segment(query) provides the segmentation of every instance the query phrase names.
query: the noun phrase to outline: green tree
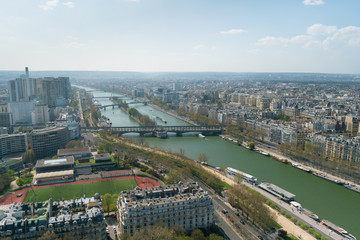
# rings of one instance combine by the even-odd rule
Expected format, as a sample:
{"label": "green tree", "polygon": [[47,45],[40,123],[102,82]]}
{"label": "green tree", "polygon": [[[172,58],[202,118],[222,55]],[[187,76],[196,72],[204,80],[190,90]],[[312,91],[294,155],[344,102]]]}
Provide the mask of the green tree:
{"label": "green tree", "polygon": [[40,240],[58,240],[59,238],[59,240],[61,239],[56,236],[58,235],[54,233],[56,232],[50,231],[45,232],[40,238],[37,239]]}
{"label": "green tree", "polygon": [[234,177],[235,183],[236,181],[239,185],[243,180],[243,176],[240,174],[236,174]]}
{"label": "green tree", "polygon": [[169,184],[173,184],[177,183],[181,180],[180,177],[179,172],[175,170],[176,171],[172,171],[168,174],[167,183]]}
{"label": "green tree", "polygon": [[23,162],[26,163],[34,163],[35,159],[35,154],[33,150],[32,149],[28,149],[28,151],[27,149],[23,156]]}
{"label": "green tree", "polygon": [[247,146],[252,150],[255,149],[255,143],[253,142],[249,142]]}
{"label": "green tree", "polygon": [[106,193],[102,198],[102,201],[104,205],[105,206],[107,207],[108,214],[109,213],[111,204],[112,204],[113,199],[111,194],[110,193]]}
{"label": "green tree", "polygon": [[209,235],[209,240],[224,240],[224,238],[216,234],[213,234],[213,233]]}
{"label": "green tree", "polygon": [[206,240],[206,239],[203,232],[199,229],[195,229],[192,233],[191,236],[193,240]]}
{"label": "green tree", "polygon": [[10,170],[7,171],[8,174],[13,177],[15,176],[15,171],[10,169]]}

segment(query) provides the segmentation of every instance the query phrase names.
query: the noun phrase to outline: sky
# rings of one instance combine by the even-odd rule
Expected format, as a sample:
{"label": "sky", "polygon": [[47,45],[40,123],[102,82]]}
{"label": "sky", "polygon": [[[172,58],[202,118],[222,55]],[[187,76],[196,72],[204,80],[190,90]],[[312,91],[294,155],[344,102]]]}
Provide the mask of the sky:
{"label": "sky", "polygon": [[0,70],[23,70],[25,66],[29,66],[30,70],[93,70],[116,71],[162,72],[299,72],[330,73],[360,73],[360,0],[354,0],[71,0],[0,0]]}

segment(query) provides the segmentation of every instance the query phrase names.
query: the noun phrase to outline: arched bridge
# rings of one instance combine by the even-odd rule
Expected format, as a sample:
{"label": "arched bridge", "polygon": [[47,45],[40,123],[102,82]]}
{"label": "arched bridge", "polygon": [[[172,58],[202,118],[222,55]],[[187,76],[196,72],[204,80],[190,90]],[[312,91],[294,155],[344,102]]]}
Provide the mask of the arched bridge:
{"label": "arched bridge", "polygon": [[162,137],[166,137],[168,132],[176,133],[176,135],[180,136],[184,133],[194,132],[198,132],[204,135],[217,135],[222,133],[224,129],[222,125],[214,125],[212,126],[152,126],[146,127],[148,126],[126,127],[109,127],[91,128],[88,130],[97,130],[101,129],[110,131],[113,133],[120,135],[127,133],[139,133],[141,136],[145,134],[150,134],[154,136]]}
{"label": "arched bridge", "polygon": [[[108,105],[101,105],[97,106],[97,108],[106,110],[107,107],[112,107],[113,110],[115,107],[119,107],[119,104],[110,104]],[[132,101],[134,102],[127,103],[127,105],[136,104],[142,104],[147,105],[148,102]]]}

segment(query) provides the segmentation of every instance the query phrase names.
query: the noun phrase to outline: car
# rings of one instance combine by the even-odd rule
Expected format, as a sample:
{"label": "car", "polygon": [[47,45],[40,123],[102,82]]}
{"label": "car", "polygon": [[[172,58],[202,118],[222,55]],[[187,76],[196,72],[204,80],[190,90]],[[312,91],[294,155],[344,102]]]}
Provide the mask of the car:
{"label": "car", "polygon": [[263,240],[263,237],[259,235],[258,234],[258,238],[261,240]]}
{"label": "car", "polygon": [[241,215],[237,212],[235,212],[236,217],[237,216],[239,216]]}
{"label": "car", "polygon": [[109,229],[110,228],[106,227],[106,233],[109,233]]}
{"label": "car", "polygon": [[244,225],[245,225],[245,221],[243,220],[239,221]]}
{"label": "car", "polygon": [[17,197],[21,197],[23,194],[24,193],[21,193],[17,194]]}
{"label": "car", "polygon": [[227,214],[229,212],[225,209],[223,209],[222,212],[223,214]]}

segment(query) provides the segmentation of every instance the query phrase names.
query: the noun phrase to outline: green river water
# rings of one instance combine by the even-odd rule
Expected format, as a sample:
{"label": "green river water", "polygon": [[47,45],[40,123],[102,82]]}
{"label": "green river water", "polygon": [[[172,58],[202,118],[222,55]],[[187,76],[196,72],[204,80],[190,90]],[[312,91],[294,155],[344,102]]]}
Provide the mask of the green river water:
{"label": "green river water", "polygon": [[[156,146],[165,150],[171,149],[174,152],[179,152],[181,148],[185,150],[185,155],[191,158],[195,159],[200,152],[206,153],[208,157],[208,163],[215,166],[227,166],[238,169],[242,171],[257,177],[259,181],[267,181],[279,186],[296,195],[295,200],[303,205],[302,206],[314,212],[322,219],[326,219],[345,229],[358,238],[360,238],[360,194],[349,190],[344,187],[317,177],[313,175],[294,168],[290,165],[286,165],[271,158],[246,149],[226,141],[219,137],[207,137],[203,139],[193,135],[178,137],[172,136],[167,139],[151,138],[144,138],[152,147]],[[110,118],[114,127],[119,126],[138,126],[138,123],[131,119],[128,115],[117,108],[113,109],[107,107],[107,110],[101,110],[102,114]],[[146,114],[151,117],[158,116],[166,120],[168,125],[188,125],[187,123],[153,108],[139,104],[129,105],[139,110],[142,114]],[[106,92],[96,90],[93,94],[95,98],[101,96],[122,96]],[[104,105],[112,103],[107,99],[97,99]],[[164,125],[164,123],[156,119],[157,124]],[[133,100],[127,100],[129,103]]]}

